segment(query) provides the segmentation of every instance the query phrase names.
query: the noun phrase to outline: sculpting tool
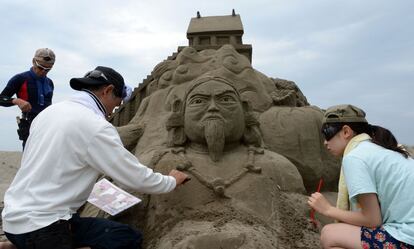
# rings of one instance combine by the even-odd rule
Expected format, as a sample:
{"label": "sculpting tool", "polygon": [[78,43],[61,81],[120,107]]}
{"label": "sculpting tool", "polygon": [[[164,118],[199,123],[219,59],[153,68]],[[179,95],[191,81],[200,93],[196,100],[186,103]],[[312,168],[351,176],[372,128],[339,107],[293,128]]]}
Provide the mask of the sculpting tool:
{"label": "sculpting tool", "polygon": [[[313,209],[311,209],[310,214],[311,223],[313,224],[314,228],[317,228],[317,222],[315,218],[315,210]],[[323,184],[323,178],[320,178],[318,186],[316,192],[320,192],[321,189]]]}

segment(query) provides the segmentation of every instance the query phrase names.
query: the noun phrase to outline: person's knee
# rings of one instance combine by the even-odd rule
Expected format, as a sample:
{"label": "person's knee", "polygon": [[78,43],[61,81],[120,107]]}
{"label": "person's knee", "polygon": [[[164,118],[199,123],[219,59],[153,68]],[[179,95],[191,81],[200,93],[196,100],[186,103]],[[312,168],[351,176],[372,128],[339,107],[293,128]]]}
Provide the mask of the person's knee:
{"label": "person's knee", "polygon": [[101,218],[81,217],[74,216],[72,222],[72,226],[74,233],[74,240],[78,246],[89,246],[92,248],[111,248],[115,249],[132,248],[140,248],[142,241],[142,235],[140,232],[129,225],[110,220]]}
{"label": "person's knee", "polygon": [[333,226],[329,224],[323,227],[321,231],[321,235],[320,240],[321,240],[321,244],[324,249],[332,247],[333,245],[332,243],[335,236],[334,226]]}
{"label": "person's knee", "polygon": [[112,244],[111,248],[132,248],[137,249],[141,248],[142,240],[142,234],[137,230],[127,225],[123,224],[119,224],[119,226],[117,227],[112,229],[112,237],[110,240]]}

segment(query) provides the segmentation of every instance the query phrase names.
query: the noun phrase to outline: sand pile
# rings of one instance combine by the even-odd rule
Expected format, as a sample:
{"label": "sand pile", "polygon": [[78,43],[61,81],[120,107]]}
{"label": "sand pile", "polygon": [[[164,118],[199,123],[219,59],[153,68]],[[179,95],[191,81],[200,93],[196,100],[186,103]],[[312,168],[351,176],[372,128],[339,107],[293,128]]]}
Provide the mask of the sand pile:
{"label": "sand pile", "polygon": [[18,169],[20,165],[21,156],[22,152],[0,152],[0,172],[1,170],[0,179],[0,197],[3,202],[3,200],[5,191],[13,180],[14,176]]}
{"label": "sand pile", "polygon": [[[2,151],[4,152],[0,152],[0,194],[1,198],[0,207],[0,214],[3,208],[3,203],[4,193],[12,181],[20,165],[21,156],[22,152],[6,152]],[[312,245],[306,245],[296,244],[297,248],[318,247],[314,244],[317,240],[316,239],[315,232],[310,225],[310,224],[300,219],[298,221],[297,217],[304,215],[299,213],[307,212],[307,210],[302,210],[296,209],[296,213],[288,213],[288,210],[295,210],[293,207],[289,209],[285,209],[286,213],[282,213],[285,219],[293,219],[289,222],[283,223],[287,226],[298,226],[305,227],[304,230],[309,232],[311,238],[308,238],[308,242],[312,242]],[[305,235],[302,233],[300,234],[285,234],[285,236],[281,236],[279,243],[284,244],[295,244],[290,241],[289,237],[301,237]],[[294,200],[289,200],[283,197],[285,205],[291,205],[299,202],[303,202],[306,200],[302,196],[294,195],[294,196],[298,197]],[[1,217],[0,218],[0,241],[5,241],[6,239],[1,228],[2,224]],[[414,156],[414,146],[406,146],[407,150]],[[295,229],[289,229],[289,227],[284,227],[284,231],[295,231]],[[174,241],[174,238],[170,238],[170,241]],[[307,239],[303,238],[302,240],[306,241]],[[181,233],[185,233],[183,230]]]}
{"label": "sand pile", "polygon": [[409,147],[411,146],[407,146],[407,150],[409,151],[412,156],[414,156],[414,146]]}
{"label": "sand pile", "polygon": [[[21,156],[22,152],[0,152],[0,173],[1,171],[0,178],[0,196],[1,200],[0,207],[0,214],[4,206],[3,202],[4,194],[8,187],[12,181],[20,165]],[[5,239],[2,229],[1,230],[2,225],[1,216],[0,217],[0,241],[4,241]]]}

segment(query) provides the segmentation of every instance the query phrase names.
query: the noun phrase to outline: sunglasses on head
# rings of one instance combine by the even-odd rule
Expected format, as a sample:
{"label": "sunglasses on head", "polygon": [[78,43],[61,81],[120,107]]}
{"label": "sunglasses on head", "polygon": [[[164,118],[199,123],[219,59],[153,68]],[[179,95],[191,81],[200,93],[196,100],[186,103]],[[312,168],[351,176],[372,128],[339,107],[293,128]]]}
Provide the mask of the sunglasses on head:
{"label": "sunglasses on head", "polygon": [[106,77],[104,73],[98,70],[93,70],[88,72],[84,75],[84,79],[85,78],[102,79],[106,81],[107,82],[108,82],[108,78]]}
{"label": "sunglasses on head", "polygon": [[[121,98],[126,102],[130,98],[132,90],[131,89],[131,88],[126,85],[124,85],[122,91],[119,88],[115,87],[114,90],[114,95]],[[99,79],[103,79],[107,82],[109,82],[108,78],[106,77],[104,73],[98,70],[94,70],[87,72],[84,77],[87,78]]]}
{"label": "sunglasses on head", "polygon": [[42,70],[46,72],[50,71],[52,68],[53,67],[46,67],[41,65],[36,61],[38,60],[34,60],[35,62],[36,67],[37,67]]}
{"label": "sunglasses on head", "polygon": [[342,128],[342,126],[327,126],[322,129],[322,133],[326,141],[328,141],[332,139]]}
{"label": "sunglasses on head", "polygon": [[50,61],[53,59],[51,57],[47,56],[43,57],[43,60],[46,61]]}

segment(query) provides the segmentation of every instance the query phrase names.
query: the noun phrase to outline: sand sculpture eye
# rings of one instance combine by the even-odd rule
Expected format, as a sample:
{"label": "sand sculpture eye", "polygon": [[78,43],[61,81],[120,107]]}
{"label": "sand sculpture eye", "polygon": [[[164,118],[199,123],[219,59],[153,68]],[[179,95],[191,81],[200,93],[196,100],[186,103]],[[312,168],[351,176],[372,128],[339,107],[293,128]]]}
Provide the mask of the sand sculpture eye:
{"label": "sand sculpture eye", "polygon": [[196,97],[192,97],[189,102],[190,105],[196,105],[205,104],[206,102],[206,98],[200,97],[194,96]]}
{"label": "sand sculpture eye", "polygon": [[225,96],[221,96],[219,99],[220,102],[223,103],[235,103],[236,101],[236,100],[233,96],[229,95],[223,95]]}

